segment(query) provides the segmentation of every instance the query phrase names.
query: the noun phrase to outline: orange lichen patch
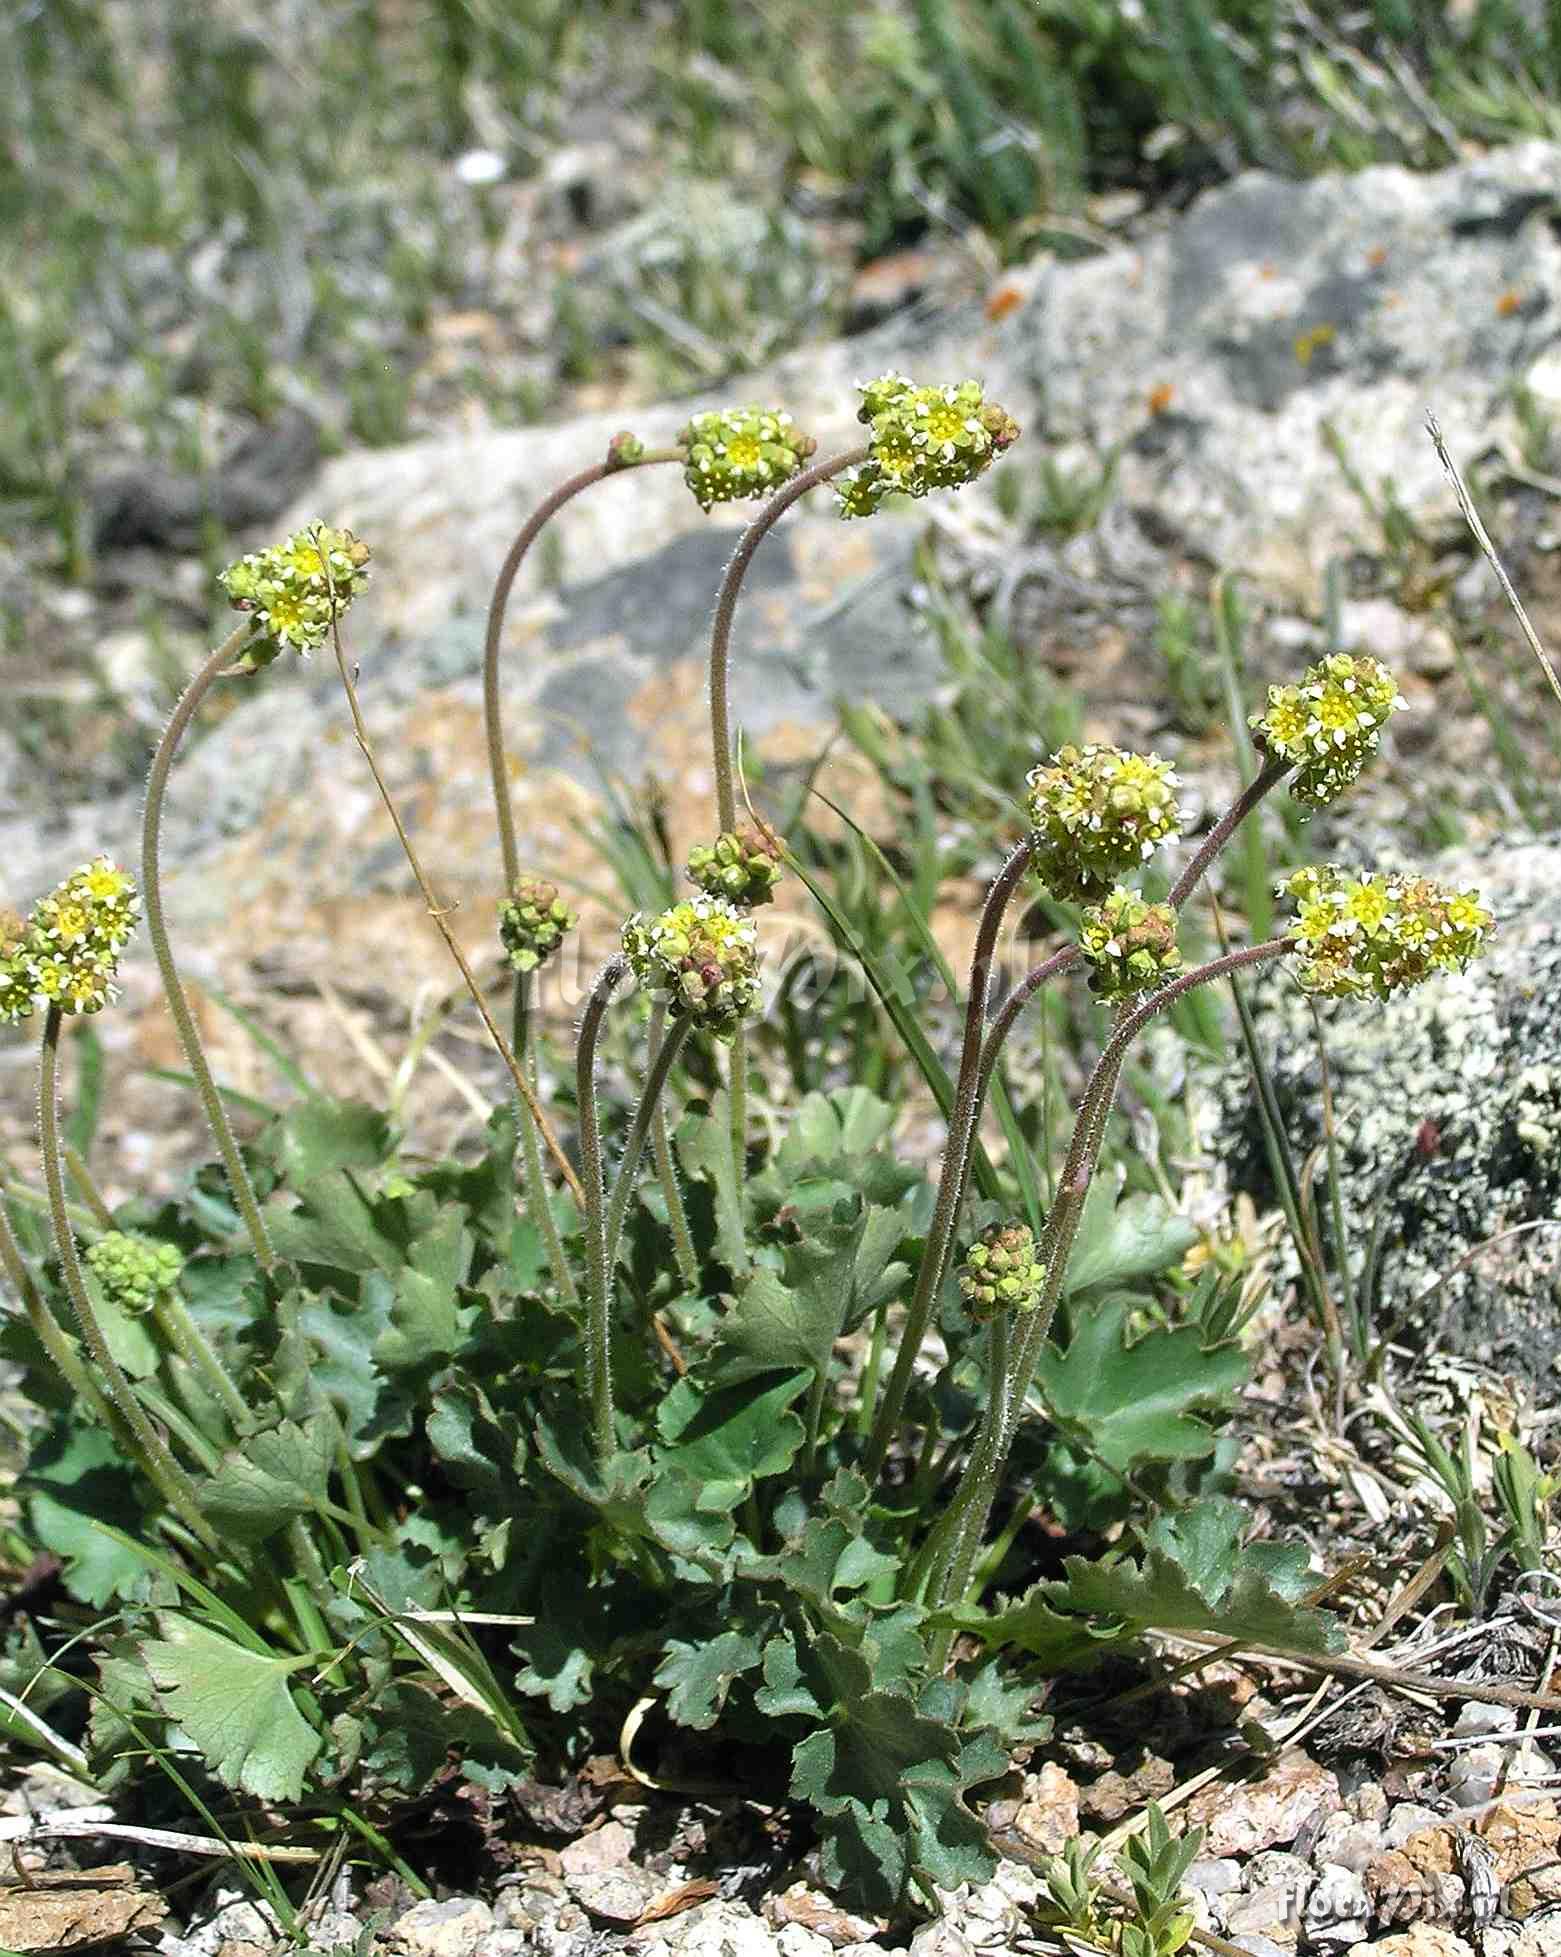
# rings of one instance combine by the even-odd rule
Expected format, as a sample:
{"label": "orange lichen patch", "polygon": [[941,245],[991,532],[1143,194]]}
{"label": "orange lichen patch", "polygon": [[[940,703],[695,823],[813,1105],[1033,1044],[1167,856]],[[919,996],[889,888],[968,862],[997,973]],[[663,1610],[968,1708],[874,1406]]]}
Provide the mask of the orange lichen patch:
{"label": "orange lichen patch", "polygon": [[1380,269],[1387,261],[1389,255],[1386,247],[1381,245],[1371,248],[1366,255],[1366,265],[1372,269]]}
{"label": "orange lichen patch", "polygon": [[987,298],[984,309],[986,319],[994,323],[1007,316],[1023,302],[1023,291],[1011,281],[997,287]]}
{"label": "orange lichen patch", "polygon": [[1523,296],[1518,289],[1509,287],[1498,296],[1494,309],[1498,317],[1507,318],[1518,312],[1523,302]]}
{"label": "orange lichen patch", "polygon": [[1175,392],[1174,385],[1167,381],[1162,381],[1150,389],[1147,396],[1147,409],[1152,416],[1160,416],[1168,410],[1174,400]]}

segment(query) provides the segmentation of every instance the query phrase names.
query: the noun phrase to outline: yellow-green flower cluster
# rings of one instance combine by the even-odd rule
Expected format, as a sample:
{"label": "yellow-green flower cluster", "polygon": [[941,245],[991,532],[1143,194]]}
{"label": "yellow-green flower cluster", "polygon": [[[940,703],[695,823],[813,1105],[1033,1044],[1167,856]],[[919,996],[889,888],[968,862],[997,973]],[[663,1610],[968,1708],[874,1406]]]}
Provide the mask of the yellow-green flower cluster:
{"label": "yellow-green flower cluster", "polygon": [[1484,949],[1494,929],[1494,919],[1474,889],[1453,890],[1419,874],[1355,875],[1335,865],[1302,869],[1281,882],[1278,891],[1296,904],[1297,920],[1291,935],[1297,940],[1298,980],[1305,991],[1329,997],[1387,997],[1441,972],[1459,972]]}
{"label": "yellow-green flower cluster", "polygon": [[1022,1223],[990,1226],[968,1251],[958,1279],[968,1312],[979,1321],[989,1320],[1004,1311],[1032,1311],[1040,1304],[1046,1277],[1045,1267],[1035,1258],[1036,1245],[1031,1230]]}
{"label": "yellow-green flower cluster", "polygon": [[174,1245],[139,1236],[113,1231],[88,1246],[84,1258],[112,1301],[128,1312],[140,1313],[152,1308],[158,1297],[177,1285],[185,1259]]}
{"label": "yellow-green flower cluster", "polygon": [[720,835],[713,844],[696,845],[690,852],[686,871],[697,888],[742,907],[751,908],[769,903],[781,874],[781,844],[772,827],[760,819]]}
{"label": "yellow-green flower cluster", "polygon": [[510,966],[518,973],[527,973],[539,967],[557,950],[567,932],[578,922],[577,916],[561,898],[556,884],[528,874],[516,879],[509,898],[499,905],[499,932]]}
{"label": "yellow-green flower cluster", "polygon": [[703,895],[681,902],[651,918],[636,913],[623,927],[622,948],[637,979],[655,996],[666,1001],[675,1014],[689,1018],[718,1037],[727,1039],[759,1003],[760,987],[755,926],[750,914],[720,899]]}
{"label": "yellow-green flower cluster", "polygon": [[1288,786],[1296,798],[1314,807],[1324,806],[1353,783],[1379,744],[1382,729],[1392,713],[1406,706],[1393,675],[1373,656],[1336,653],[1307,668],[1299,684],[1269,687],[1266,709],[1249,720],[1257,742],[1266,751],[1296,765]]}
{"label": "yellow-green flower cluster", "polygon": [[1002,407],[985,401],[981,383],[969,378],[950,385],[918,387],[906,377],[891,373],[862,385],[858,419],[871,428],[868,458],[836,483],[839,513],[847,518],[871,515],[892,492],[920,498],[935,489],[960,487],[975,480],[1018,436],[1020,427]]}
{"label": "yellow-green flower cluster", "polygon": [[369,547],[347,530],[315,525],[291,534],[283,543],[242,557],[219,574],[219,580],[235,609],[252,615],[268,643],[261,657],[272,657],[289,648],[304,653],[324,645],[334,620],[341,616],[368,580]]}
{"label": "yellow-green flower cluster", "polygon": [[1109,1000],[1126,999],[1162,982],[1176,972],[1183,962],[1176,940],[1176,916],[1168,905],[1147,903],[1133,891],[1118,884],[1099,906],[1086,909],[1080,920],[1080,947],[1093,969],[1090,984],[1097,996]]}
{"label": "yellow-green flower cluster", "polygon": [[685,481],[704,511],[718,503],[766,495],[794,475],[817,447],[815,439],[798,430],[788,412],[753,406],[707,412],[694,416],[674,439],[685,452]]}
{"label": "yellow-green flower cluster", "polygon": [[1096,903],[1109,893],[1121,875],[1147,861],[1160,843],[1179,834],[1181,816],[1173,793],[1179,779],[1169,765],[1154,754],[1143,755],[1096,743],[1081,749],[1069,744],[1029,774],[1027,805],[1032,827],[1032,863],[1041,881],[1057,897]]}
{"label": "yellow-green flower cluster", "polygon": [[121,952],[132,934],[139,914],[139,898],[133,879],[103,856],[80,867],[36,905],[25,924],[11,912],[0,913],[0,1023],[15,1023],[29,1016],[40,1000],[68,1014],[95,1013],[117,996],[113,981]]}

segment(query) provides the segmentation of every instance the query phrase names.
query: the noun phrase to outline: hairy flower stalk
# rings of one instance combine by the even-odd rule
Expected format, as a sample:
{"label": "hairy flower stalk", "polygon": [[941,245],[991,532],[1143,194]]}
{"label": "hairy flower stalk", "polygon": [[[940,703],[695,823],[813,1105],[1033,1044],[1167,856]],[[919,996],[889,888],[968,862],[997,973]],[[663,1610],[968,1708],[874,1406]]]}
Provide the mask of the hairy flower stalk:
{"label": "hairy flower stalk", "polygon": [[[686,1291],[693,1292],[698,1283],[699,1266],[679,1183],[671,1143],[664,1101],[657,1099],[651,1133],[654,1164],[662,1189],[679,1277]],[[665,1003],[658,1003],[653,1009],[648,1042],[649,1063],[654,1065],[667,1037]]]}
{"label": "hairy flower stalk", "polygon": [[247,620],[214,650],[185,689],[163,734],[149,772],[143,819],[141,871],[147,929],[177,1036],[220,1155],[231,1192],[261,1267],[269,1270],[276,1260],[255,1192],[204,1052],[199,1031],[179,974],[165,920],[160,873],[161,822],[169,774],[181,740],[211,685],[228,671],[257,631],[255,622]]}
{"label": "hairy flower stalk", "polygon": [[582,1172],[584,1241],[587,1271],[586,1294],[587,1395],[591,1412],[593,1442],[598,1459],[605,1462],[615,1449],[610,1341],[611,1325],[611,1288],[607,1249],[607,1222],[601,1134],[595,1080],[595,1058],[601,1027],[613,994],[630,969],[627,958],[616,954],[597,974],[580,1019],[576,1056],[577,1096]]}
{"label": "hairy flower stalk", "polygon": [[499,680],[499,664],[505,617],[512,588],[529,552],[548,522],[573,498],[600,481],[631,468],[685,460],[681,446],[651,451],[631,435],[614,436],[605,459],[567,479],[543,499],[517,533],[500,567],[490,601],[485,634],[483,678],[485,732],[506,889],[520,876],[519,851],[508,783]]}
{"label": "hairy flower stalk", "polygon": [[160,1433],[152,1425],[110,1349],[90,1298],[67,1215],[59,1122],[58,1045],[65,1008],[54,1002],[47,1007],[40,1059],[40,1139],[51,1222],[62,1275],[87,1351],[107,1385],[109,1394],[145,1470],[171,1508],[209,1549],[217,1547],[218,1538],[202,1512],[194,1483],[174,1459]]}

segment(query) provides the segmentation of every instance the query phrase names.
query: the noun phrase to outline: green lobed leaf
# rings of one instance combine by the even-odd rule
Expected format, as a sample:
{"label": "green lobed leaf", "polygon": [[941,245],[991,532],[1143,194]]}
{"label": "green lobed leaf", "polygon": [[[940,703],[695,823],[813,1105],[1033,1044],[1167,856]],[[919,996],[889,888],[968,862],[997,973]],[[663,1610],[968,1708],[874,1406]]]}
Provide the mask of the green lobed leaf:
{"label": "green lobed leaf", "polygon": [[390,1158],[395,1136],[383,1111],[366,1102],[310,1096],[291,1104],[265,1136],[263,1145],[275,1164],[283,1181],[296,1190],[305,1190],[332,1170],[376,1168]]}
{"label": "green lobed leaf", "polygon": [[226,1453],[216,1474],[201,1485],[201,1506],[226,1538],[247,1544],[260,1543],[293,1517],[312,1512],[327,1494],[334,1453],[335,1423],[324,1411],[302,1422],[286,1421],[274,1429],[246,1437],[243,1446]]}
{"label": "green lobed leaf", "polygon": [[388,1325],[374,1344],[374,1358],[386,1373],[406,1372],[450,1359],[464,1346],[479,1314],[474,1306],[460,1304],[460,1290],[471,1267],[473,1240],[461,1209],[451,1203],[439,1209],[432,1224],[413,1239],[406,1250],[405,1261],[395,1274],[395,1296]]}
{"label": "green lobed leaf", "polygon": [[1158,1274],[1176,1265],[1198,1238],[1197,1229],[1186,1219],[1173,1213],[1159,1196],[1140,1192],[1117,1200],[1109,1177],[1096,1177],[1087,1196],[1067,1274],[1065,1295],[1071,1296],[1095,1286],[1128,1283]]}
{"label": "green lobed leaf", "polygon": [[224,1785],[264,1801],[294,1803],[302,1798],[305,1772],[321,1751],[322,1739],[301,1716],[288,1688],[288,1677],[313,1661],[309,1656],[267,1657],[238,1645],[187,1616],[164,1611],[157,1616],[162,1638],[146,1643],[142,1656],[166,1712],[185,1732]]}
{"label": "green lobed leaf", "polygon": [[109,1524],[130,1537],[142,1534],[145,1524],[134,1480],[112,1438],[99,1427],[73,1423],[63,1414],[34,1448],[21,1483],[30,1530],[39,1545],[64,1559],[64,1582],[71,1595],[98,1610],[115,1601],[136,1601],[146,1598],[152,1579],[145,1562],[101,1525]]}
{"label": "green lobed leaf", "polygon": [[734,1273],[745,1272],[749,1261],[741,1200],[732,1146],[728,1095],[723,1090],[713,1094],[708,1114],[690,1110],[678,1125],[674,1139],[678,1159],[686,1175],[709,1184],[714,1199],[717,1254]]}
{"label": "green lobed leaf", "polygon": [[1047,1345],[1035,1374],[1039,1390],[1055,1423],[1099,1460],[1122,1472],[1141,1462],[1195,1459],[1212,1451],[1214,1437],[1206,1423],[1194,1417],[1194,1409],[1227,1407],[1248,1375],[1247,1361],[1234,1344],[1206,1349],[1196,1328],[1152,1328],[1130,1344],[1127,1337],[1129,1302],[1113,1298],[1075,1311],[1072,1335],[1064,1352]]}
{"label": "green lobed leaf", "polygon": [[764,1636],[729,1629],[696,1644],[676,1639],[668,1640],[667,1654],[654,1676],[654,1683],[668,1693],[666,1712],[676,1723],[698,1730],[706,1730],[715,1723],[735,1679],[761,1664]]}
{"label": "green lobed leaf", "polygon": [[703,1391],[690,1376],[678,1382],[662,1401],[657,1423],[667,1447],[658,1457],[658,1473],[667,1467],[695,1482],[701,1489],[699,1507],[706,1511],[729,1511],[745,1498],[755,1480],[786,1472],[806,1439],[802,1420],[788,1409],[807,1387],[808,1375],[800,1371],[775,1379],[769,1375],[716,1391]]}

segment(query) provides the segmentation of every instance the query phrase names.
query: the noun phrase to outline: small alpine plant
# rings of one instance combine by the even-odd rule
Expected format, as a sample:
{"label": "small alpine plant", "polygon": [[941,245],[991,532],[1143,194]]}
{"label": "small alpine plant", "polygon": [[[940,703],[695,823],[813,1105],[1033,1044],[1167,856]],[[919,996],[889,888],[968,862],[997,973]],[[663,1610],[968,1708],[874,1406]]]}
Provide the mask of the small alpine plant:
{"label": "small alpine plant", "polygon": [[[1391,673],[1369,655],[1330,655],[1269,694],[1251,722],[1261,765],[1231,807],[1193,832],[1170,760],[1101,743],[1063,745],[1002,784],[1020,834],[982,903],[951,1071],[914,1021],[916,988],[890,999],[943,1116],[936,1170],[895,1153],[896,1113],[860,1078],[787,1099],[755,1030],[766,1003],[764,945],[783,872],[798,907],[820,886],[798,837],[739,798],[728,690],[733,621],[754,554],[794,502],[828,484],[845,520],[974,483],[1020,435],[979,382],[882,375],[860,388],[861,443],[829,456],[777,405],[702,411],[660,449],[627,432],[535,506],[505,557],[487,617],[483,696],[497,835],[489,973],[467,963],[384,786],[341,632],[369,576],[370,549],[348,530],[317,523],[238,560],[219,579],[239,621],[193,677],[151,763],[138,881],[99,856],[23,911],[0,910],[0,1022],[40,1021],[41,1198],[0,1202],[0,1265],[18,1305],[8,1344],[46,1419],[21,1486],[27,1527],[79,1604],[111,1625],[67,1745],[105,1785],[167,1762],[190,1795],[251,1827],[286,1806],[298,1841],[394,1843],[452,1762],[487,1801],[636,1733],[649,1706],[683,1733],[672,1774],[732,1778],[809,1816],[820,1881],[886,1917],[924,1910],[994,1864],[977,1798],[1050,1729],[1040,1703],[1059,1675],[1168,1630],[1317,1652],[1337,1643],[1303,1546],[1254,1546],[1214,1446],[1244,1371],[1237,1345],[1144,1312],[1144,1285],[1178,1263],[1189,1236],[1098,1172],[1112,1107],[1133,1043],[1182,997],[1232,973],[1282,972],[1322,999],[1370,1002],[1464,969],[1489,943],[1494,919],[1477,892],[1362,863],[1297,867],[1283,878],[1280,934],[1194,961],[1182,916],[1239,827],[1280,788],[1318,809],[1350,789],[1403,704]],[[180,741],[211,688],[283,684],[282,653],[333,652],[357,742],[512,1088],[475,1159],[433,1163],[404,1148],[387,1113],[309,1091],[240,1143],[180,978],[162,907],[161,818]],[[568,1069],[543,1040],[547,989],[586,935],[561,872],[523,861],[501,713],[507,594],[548,520],[601,480],[670,463],[700,505],[757,502],[716,594],[708,665],[714,797],[698,843],[622,927],[587,988]],[[178,1201],[106,1204],[62,1107],[61,1026],[113,1006],[116,974],[142,919],[218,1158]],[[1082,983],[1098,1007],[1096,1048],[1057,1161],[1037,1161],[1018,1121],[991,1154],[985,1116],[1009,1035],[1045,988]],[[1033,967],[997,994],[995,954],[1011,907],[1040,897],[1065,924]],[[1023,1525],[1043,1503],[1107,1551],[1034,1567]]]}

